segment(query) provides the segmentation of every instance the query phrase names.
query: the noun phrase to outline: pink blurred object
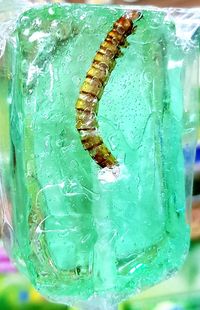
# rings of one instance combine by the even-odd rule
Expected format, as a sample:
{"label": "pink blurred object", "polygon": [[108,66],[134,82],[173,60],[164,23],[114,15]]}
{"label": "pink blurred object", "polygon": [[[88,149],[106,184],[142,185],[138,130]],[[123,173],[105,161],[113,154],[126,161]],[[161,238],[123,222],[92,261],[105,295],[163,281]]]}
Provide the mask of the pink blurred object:
{"label": "pink blurred object", "polygon": [[3,247],[0,247],[0,273],[3,273],[16,272],[16,269],[9,259],[5,250]]}

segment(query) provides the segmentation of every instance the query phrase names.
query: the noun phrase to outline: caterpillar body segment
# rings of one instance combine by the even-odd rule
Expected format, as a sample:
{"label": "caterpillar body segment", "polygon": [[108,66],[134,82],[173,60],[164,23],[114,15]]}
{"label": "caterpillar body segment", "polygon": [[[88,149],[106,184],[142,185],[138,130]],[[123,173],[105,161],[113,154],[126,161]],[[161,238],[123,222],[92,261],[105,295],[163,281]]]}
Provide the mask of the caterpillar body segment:
{"label": "caterpillar body segment", "polygon": [[127,43],[126,38],[132,33],[136,31],[136,27],[133,23],[142,16],[140,12],[136,11],[129,11],[115,22],[111,31],[107,35],[105,39],[101,44],[86,75],[86,77],[80,89],[79,97],[76,103],[76,127],[79,132],[82,144],[85,150],[87,150],[96,163],[102,168],[113,168],[119,165],[116,159],[103,141],[103,139],[100,135],[98,129],[99,127],[97,118],[98,108],[98,104],[103,92],[105,86],[110,74],[114,68],[117,59],[121,54],[121,47],[126,47]]}

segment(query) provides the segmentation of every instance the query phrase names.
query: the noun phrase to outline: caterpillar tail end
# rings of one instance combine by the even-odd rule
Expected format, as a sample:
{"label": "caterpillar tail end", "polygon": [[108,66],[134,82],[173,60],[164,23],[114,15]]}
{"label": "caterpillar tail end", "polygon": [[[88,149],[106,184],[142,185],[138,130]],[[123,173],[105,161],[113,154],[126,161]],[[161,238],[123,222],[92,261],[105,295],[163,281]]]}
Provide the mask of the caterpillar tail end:
{"label": "caterpillar tail end", "polygon": [[111,183],[115,182],[119,179],[120,173],[120,167],[117,163],[117,165],[110,167],[111,168],[106,167],[100,170],[99,169],[98,178],[101,183]]}

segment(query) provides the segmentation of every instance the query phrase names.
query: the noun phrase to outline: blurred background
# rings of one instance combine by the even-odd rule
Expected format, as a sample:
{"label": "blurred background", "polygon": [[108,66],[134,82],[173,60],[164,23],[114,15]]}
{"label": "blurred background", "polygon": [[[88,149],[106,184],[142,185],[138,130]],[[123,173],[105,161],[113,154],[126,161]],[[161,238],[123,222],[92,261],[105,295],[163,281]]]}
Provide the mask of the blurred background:
{"label": "blurred background", "polygon": [[[189,254],[182,270],[173,278],[134,297],[120,306],[120,310],[200,310],[200,129],[199,132],[199,139],[196,154],[193,195],[192,215],[191,224],[191,246]],[[23,276],[19,274],[11,262],[10,262],[4,249],[2,241],[0,239],[0,309],[4,310],[21,309],[49,309],[70,309],[66,306],[53,304],[43,299],[39,293],[35,291],[27,279]],[[99,4],[106,3],[128,4],[147,5],[154,5],[162,7],[189,7],[200,6],[200,0],[124,0],[85,0],[89,3],[95,3]],[[56,2],[65,2],[63,1],[33,1],[33,3]],[[78,0],[68,2],[83,2]],[[16,6],[17,1],[14,2]]]}
{"label": "blurred background", "polygon": [[[86,0],[85,2],[90,3],[100,4],[103,3],[112,3],[119,4],[128,3],[132,4],[135,3],[138,5],[153,5],[163,7],[170,7],[168,6],[175,7],[195,7],[200,6],[200,0]],[[52,0],[48,1],[40,0],[32,0],[33,3],[38,3],[49,2],[54,3],[59,2],[80,3],[85,1],[82,0],[74,0],[66,1]]]}

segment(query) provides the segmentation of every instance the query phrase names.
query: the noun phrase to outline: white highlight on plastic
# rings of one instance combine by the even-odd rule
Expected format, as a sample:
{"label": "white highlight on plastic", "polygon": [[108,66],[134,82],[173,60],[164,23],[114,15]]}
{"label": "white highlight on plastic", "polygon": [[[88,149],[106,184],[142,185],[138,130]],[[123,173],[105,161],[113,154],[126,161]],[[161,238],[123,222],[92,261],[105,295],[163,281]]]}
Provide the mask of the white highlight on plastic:
{"label": "white highlight on plastic", "polygon": [[167,68],[169,69],[173,69],[178,68],[180,67],[181,69],[183,62],[183,60],[176,61],[172,60],[170,60],[169,59],[168,64]]}
{"label": "white highlight on plastic", "polygon": [[192,9],[187,9],[189,10],[181,9],[168,9],[166,12],[165,22],[172,22],[175,26],[177,39],[178,37],[183,43],[183,41],[188,44],[199,27],[200,13],[200,9],[198,8],[194,8]]}
{"label": "white highlight on plastic", "polygon": [[40,31],[36,31],[38,32],[34,32],[31,36],[30,35],[29,42],[31,42],[31,43],[35,41],[39,41],[41,39],[48,37],[50,34]]}

